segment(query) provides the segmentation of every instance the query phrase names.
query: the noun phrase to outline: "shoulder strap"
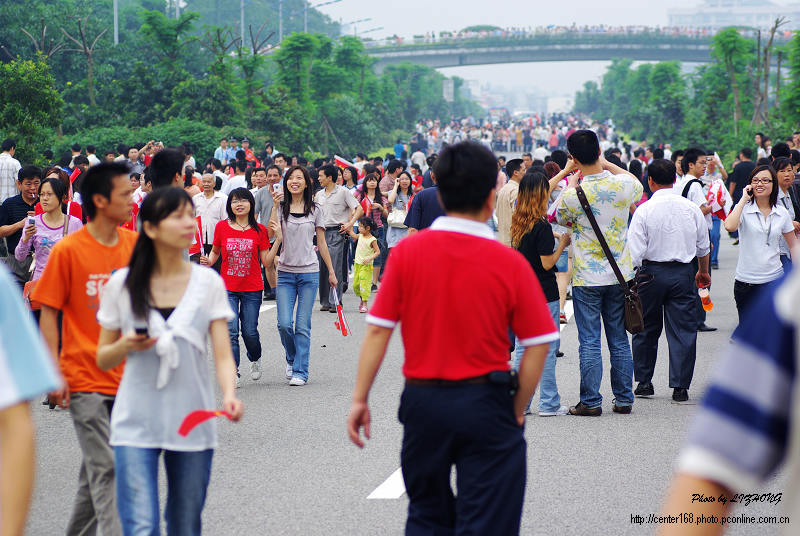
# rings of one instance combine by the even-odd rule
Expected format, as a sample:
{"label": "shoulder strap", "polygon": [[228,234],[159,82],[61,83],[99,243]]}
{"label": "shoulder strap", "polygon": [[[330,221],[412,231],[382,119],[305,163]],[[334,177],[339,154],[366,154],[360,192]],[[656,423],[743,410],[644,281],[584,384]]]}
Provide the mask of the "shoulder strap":
{"label": "shoulder strap", "polygon": [[618,265],[600,229],[584,191],[579,184],[576,188],[576,192],[581,205],[593,229],[599,243],[611,267],[624,291],[628,292],[628,285],[620,270]]}
{"label": "shoulder strap", "polygon": [[695,178],[687,182],[687,184],[685,185],[681,195],[683,196],[681,197],[687,198],[688,194],[689,191],[693,183],[697,183],[702,185],[701,181],[699,179]]}

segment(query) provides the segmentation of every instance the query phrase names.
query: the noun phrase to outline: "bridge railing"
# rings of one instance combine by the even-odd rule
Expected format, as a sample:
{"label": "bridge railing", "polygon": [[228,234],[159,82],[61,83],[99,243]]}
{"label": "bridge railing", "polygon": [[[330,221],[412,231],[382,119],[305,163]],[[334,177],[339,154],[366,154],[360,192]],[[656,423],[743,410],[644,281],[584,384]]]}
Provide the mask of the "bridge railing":
{"label": "bridge railing", "polygon": [[[662,28],[628,27],[613,28],[607,27],[555,27],[523,30],[498,30],[474,32],[444,32],[414,36],[410,38],[397,36],[381,39],[362,38],[365,48],[373,52],[388,51],[399,48],[406,49],[412,47],[422,49],[448,48],[453,47],[515,46],[529,44],[546,45],[569,44],[577,41],[583,44],[680,44],[684,43],[701,44],[709,43],[718,30],[707,28]],[[751,29],[742,29],[738,32],[745,37],[755,37],[757,30]],[[785,41],[791,38],[791,32],[787,31],[776,35],[776,40]]]}

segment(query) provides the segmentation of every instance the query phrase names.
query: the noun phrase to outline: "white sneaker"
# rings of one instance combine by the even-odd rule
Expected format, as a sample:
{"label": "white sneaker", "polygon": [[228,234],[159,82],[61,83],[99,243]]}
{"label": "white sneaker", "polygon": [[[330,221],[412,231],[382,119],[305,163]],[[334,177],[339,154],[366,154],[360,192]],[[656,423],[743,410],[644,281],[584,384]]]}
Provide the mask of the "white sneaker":
{"label": "white sneaker", "polygon": [[289,383],[290,386],[302,386],[306,385],[307,381],[303,379],[298,377],[292,377],[292,378]]}
{"label": "white sneaker", "polygon": [[261,363],[260,359],[250,363],[251,372],[251,376],[252,380],[256,381],[260,379],[262,375],[262,370]]}
{"label": "white sneaker", "polygon": [[567,406],[560,406],[559,409],[552,411],[539,411],[538,415],[544,417],[553,416],[563,416],[568,414],[569,410]]}
{"label": "white sneaker", "polygon": [[293,376],[293,366],[287,363],[285,372],[285,376],[287,380],[291,380]]}
{"label": "white sneaker", "polygon": [[235,386],[238,390],[241,386],[241,379],[238,375],[236,378],[236,381]]}

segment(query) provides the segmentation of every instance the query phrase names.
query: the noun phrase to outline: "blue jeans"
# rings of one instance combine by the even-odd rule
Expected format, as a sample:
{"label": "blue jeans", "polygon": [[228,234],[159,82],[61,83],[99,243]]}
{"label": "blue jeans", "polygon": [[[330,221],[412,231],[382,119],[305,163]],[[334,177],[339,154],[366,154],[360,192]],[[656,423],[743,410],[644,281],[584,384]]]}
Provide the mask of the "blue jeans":
{"label": "blue jeans", "polygon": [[712,216],[712,228],[710,232],[711,249],[710,260],[710,265],[718,265],[718,256],[720,243],[721,225],[721,221],[717,216]]}
{"label": "blue jeans", "polygon": [[580,372],[580,401],[588,408],[599,407],[603,401],[599,391],[602,378],[601,329],[601,317],[610,353],[612,391],[616,399],[616,406],[632,405],[634,399],[632,389],[633,360],[629,341],[624,325],[624,295],[621,287],[617,284],[602,286],[581,286],[573,287],[574,315],[578,331]]}
{"label": "blue jeans", "polygon": [[785,273],[787,273],[791,270],[792,266],[792,259],[787,255],[782,255],[784,254],[780,255],[780,259],[784,272]]}
{"label": "blue jeans", "polygon": [[[557,357],[556,356],[560,346],[560,339],[551,342],[540,381],[539,411],[545,412],[558,410],[561,405],[560,397],[557,386],[555,371]],[[550,312],[556,327],[559,327],[559,317],[560,311],[559,300],[546,303]],[[516,345],[515,355],[513,359],[513,368],[518,371],[526,347],[519,345],[519,341],[517,338]],[[530,409],[531,400],[526,407],[526,411]]]}
{"label": "blue jeans", "polygon": [[[276,293],[278,330],[286,355],[286,362],[292,366],[293,376],[304,380],[308,380],[310,346],[311,316],[319,283],[319,272],[307,273],[294,273],[282,271],[278,271],[278,276]],[[297,302],[296,316],[293,323],[294,308]]]}
{"label": "blue jeans", "polygon": [[249,361],[258,361],[261,357],[262,351],[258,329],[258,320],[262,298],[262,291],[249,291],[235,292],[227,291],[229,303],[234,314],[234,318],[228,323],[231,344],[237,370],[240,364],[239,333],[239,326],[241,320],[241,334],[244,341]]}
{"label": "blue jeans", "polygon": [[114,449],[118,511],[125,536],[160,536],[158,472],[159,458],[163,452],[168,485],[166,509],[164,514],[168,536],[199,536],[202,532],[201,517],[210,478],[213,449],[195,452],[183,452],[157,449],[117,446]]}

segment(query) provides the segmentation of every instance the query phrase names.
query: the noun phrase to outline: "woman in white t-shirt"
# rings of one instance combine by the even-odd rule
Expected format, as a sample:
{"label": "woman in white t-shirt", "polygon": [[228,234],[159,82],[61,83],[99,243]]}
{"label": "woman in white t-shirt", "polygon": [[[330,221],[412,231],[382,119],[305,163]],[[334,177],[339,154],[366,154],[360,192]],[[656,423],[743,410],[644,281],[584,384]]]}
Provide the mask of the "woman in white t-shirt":
{"label": "woman in white t-shirt", "polygon": [[748,185],[743,188],[742,197],[724,223],[727,232],[739,231],[739,256],[735,274],[734,295],[740,322],[744,311],[756,296],[758,290],[768,283],[781,277],[784,272],[780,259],[780,237],[784,238],[790,249],[793,247],[795,239],[792,219],[785,208],[777,204],[778,192],[777,172],[770,166],[762,165],[756,167],[751,174]]}
{"label": "woman in white t-shirt", "polygon": [[114,273],[105,286],[97,317],[101,327],[97,358],[99,368],[107,370],[127,360],[111,416],[110,443],[114,449],[118,509],[124,534],[159,534],[158,463],[163,453],[168,487],[165,517],[168,534],[201,534],[201,515],[209,482],[213,450],[217,445],[216,425],[212,420],[200,424],[184,438],[177,432],[183,420],[191,411],[214,408],[215,402],[206,355],[206,345],[209,338],[213,349],[217,378],[222,394],[222,407],[237,422],[243,413],[243,403],[235,397],[235,371],[227,324],[233,316],[222,280],[215,271],[184,260],[183,253],[192,242],[196,224],[192,200],[182,188],[169,187],[152,192],[143,202],[139,216],[142,226],[129,266]]}

